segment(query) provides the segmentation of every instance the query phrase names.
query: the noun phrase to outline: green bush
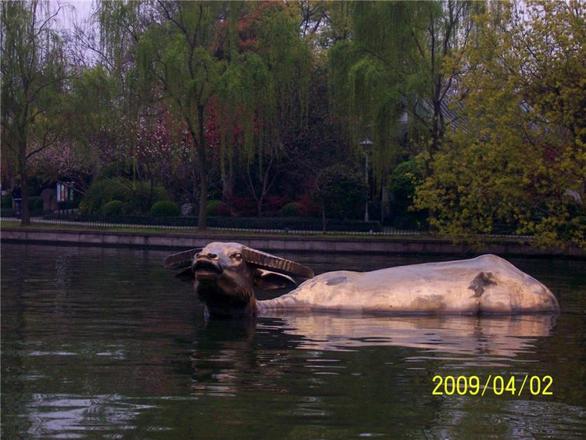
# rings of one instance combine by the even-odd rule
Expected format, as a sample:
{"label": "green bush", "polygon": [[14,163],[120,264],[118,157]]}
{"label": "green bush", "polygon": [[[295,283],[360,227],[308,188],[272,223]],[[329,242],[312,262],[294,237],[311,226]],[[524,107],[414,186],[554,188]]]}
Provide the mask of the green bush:
{"label": "green bush", "polygon": [[291,202],[284,205],[279,211],[279,215],[283,217],[300,217],[306,213],[302,204],[298,202]]}
{"label": "green bush", "polygon": [[388,181],[388,188],[390,192],[396,195],[396,197],[402,200],[412,199],[415,192],[415,187],[421,182],[423,175],[422,165],[416,159],[413,159],[402,162],[396,166],[390,175]]}
{"label": "green bush", "polygon": [[80,211],[84,214],[96,214],[101,213],[102,207],[109,202],[114,200],[127,201],[131,198],[132,188],[127,179],[117,178],[95,180],[86,192],[80,204]]}
{"label": "green bush", "polygon": [[230,216],[230,211],[229,206],[225,203],[219,200],[210,200],[207,204],[206,212],[208,216]]}
{"label": "green bush", "polygon": [[422,183],[423,179],[423,165],[416,159],[412,159],[399,163],[389,175],[387,187],[389,191],[391,211],[390,218],[390,222],[394,227],[411,229],[412,228],[418,228],[426,223],[427,213],[421,210],[417,211],[412,209],[413,200],[415,195],[416,187]]}
{"label": "green bush", "polygon": [[122,208],[124,215],[134,215],[147,214],[154,203],[163,200],[168,200],[168,195],[165,189],[160,186],[152,186],[147,182],[137,181],[133,183],[131,180],[123,178],[118,177],[114,178],[101,179],[94,182],[86,192],[80,204],[80,210],[82,214],[100,214],[104,206],[109,202],[116,200],[120,201],[124,204]]}
{"label": "green bush", "polygon": [[134,215],[145,214],[149,212],[154,203],[161,201],[167,201],[169,198],[167,191],[161,186],[156,185],[152,187],[148,182],[136,182],[131,192],[131,198],[127,201],[125,214]]}
{"label": "green bush", "polygon": [[153,217],[172,217],[179,216],[180,212],[179,208],[174,202],[165,200],[154,203],[150,212]]}
{"label": "green bush", "polygon": [[104,205],[101,210],[101,213],[105,216],[120,216],[124,214],[125,205],[122,201],[116,200],[112,200]]}
{"label": "green bush", "polygon": [[324,206],[327,218],[350,219],[359,218],[363,213],[367,195],[367,189],[364,181],[364,177],[345,165],[333,165],[323,170],[318,178],[318,190],[315,194],[318,201]]}

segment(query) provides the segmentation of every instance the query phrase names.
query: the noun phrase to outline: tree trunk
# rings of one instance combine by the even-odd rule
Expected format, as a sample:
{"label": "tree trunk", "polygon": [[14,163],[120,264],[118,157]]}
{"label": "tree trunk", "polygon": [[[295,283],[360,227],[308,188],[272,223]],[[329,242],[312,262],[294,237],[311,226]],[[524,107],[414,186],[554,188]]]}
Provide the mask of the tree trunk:
{"label": "tree trunk", "polygon": [[149,206],[144,208],[150,211],[154,202],[154,180],[152,176],[152,174],[150,178],[149,197]]}
{"label": "tree trunk", "polygon": [[228,201],[232,199],[234,192],[234,180],[233,163],[232,158],[228,158],[228,169],[226,170],[222,166],[222,197],[224,201]]}
{"label": "tree trunk", "polygon": [[28,187],[27,183],[26,162],[26,143],[22,141],[19,147],[19,168],[21,192],[22,199],[21,200],[21,225],[24,226],[30,225],[30,215],[28,205]]}
{"label": "tree trunk", "polygon": [[198,161],[197,163],[200,180],[200,191],[198,217],[198,229],[203,230],[207,229],[207,211],[208,189],[208,177],[206,151],[206,145],[204,125],[204,106],[199,105],[198,108],[198,135],[199,139],[198,152]]}
{"label": "tree trunk", "polygon": [[198,229],[203,230],[207,229],[207,207],[208,193],[208,182],[207,171],[204,167],[200,165],[200,195],[199,199],[198,222]]}
{"label": "tree trunk", "polygon": [[384,221],[388,218],[390,213],[389,198],[388,189],[385,181],[383,179],[383,182],[381,186],[381,224],[384,224]]}
{"label": "tree trunk", "polygon": [[257,199],[256,203],[257,207],[257,217],[262,217],[263,195],[262,197],[262,195]]}

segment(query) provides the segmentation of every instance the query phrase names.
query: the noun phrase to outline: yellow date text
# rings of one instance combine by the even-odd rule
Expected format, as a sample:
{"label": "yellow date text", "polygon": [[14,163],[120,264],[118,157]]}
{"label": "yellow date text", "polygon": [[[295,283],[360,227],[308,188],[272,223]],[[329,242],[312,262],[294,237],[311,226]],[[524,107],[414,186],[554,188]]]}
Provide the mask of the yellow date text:
{"label": "yellow date text", "polygon": [[512,396],[516,397],[527,396],[553,396],[553,377],[549,375],[540,376],[538,375],[513,375],[509,376],[497,375],[488,375],[485,379],[475,375],[468,376],[464,375],[451,376],[453,375],[435,375],[432,379],[434,386],[432,391],[432,395],[441,396],[451,396],[455,395],[460,396],[468,395],[473,396],[483,396],[487,395],[502,396]]}

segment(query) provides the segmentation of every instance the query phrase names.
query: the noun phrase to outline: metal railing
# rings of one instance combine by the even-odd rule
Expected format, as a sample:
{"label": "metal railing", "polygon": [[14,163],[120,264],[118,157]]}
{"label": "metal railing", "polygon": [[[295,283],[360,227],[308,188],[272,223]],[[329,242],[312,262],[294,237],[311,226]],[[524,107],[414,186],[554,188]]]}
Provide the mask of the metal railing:
{"label": "metal railing", "polygon": [[[229,232],[304,235],[334,235],[357,236],[415,236],[429,233],[425,231],[410,230],[382,227],[377,223],[352,222],[328,221],[325,232],[321,227],[321,222],[304,221],[290,222],[282,218],[263,218],[257,223],[265,223],[259,227],[255,227],[247,223],[245,218],[242,226],[238,224],[240,219],[236,218],[232,220],[233,225],[219,225],[212,216],[208,224],[208,230]],[[111,221],[107,218],[73,216],[69,213],[57,215],[53,214],[49,217],[31,217],[31,224],[61,225],[87,227],[94,229],[151,229],[173,231],[194,231],[197,227],[197,218],[187,219],[186,224],[166,224],[165,219],[157,218],[141,217],[139,222],[131,221],[124,221],[125,218],[115,218],[115,221]],[[352,230],[351,227],[364,229],[372,224],[378,230]],[[19,221],[13,217],[4,217],[3,220],[10,221]],[[271,227],[274,219],[277,224],[277,227]],[[350,226],[347,230],[343,229],[346,225]],[[133,220],[133,218],[126,218],[126,220]]]}
{"label": "metal railing", "polygon": [[[377,231],[323,230],[296,228],[276,228],[264,227],[260,228],[244,227],[226,227],[209,225],[207,230],[221,232],[256,233],[264,234],[319,235],[352,236],[361,237],[373,236],[388,237],[394,236],[413,237],[432,237],[436,235],[431,232],[423,230],[398,229],[390,227],[384,227]],[[132,229],[159,230],[183,232],[194,231],[197,227],[196,223],[187,225],[179,225],[165,224],[159,219],[149,224],[145,217],[141,223],[127,222],[113,222],[95,219],[78,220],[69,220],[65,218],[47,218],[35,217],[31,219],[31,224],[44,224],[88,227],[94,229]],[[531,236],[527,235],[507,234],[476,234],[472,236],[480,240],[492,239],[515,240],[532,240]],[[6,217],[1,220],[10,221],[15,221],[19,219]],[[271,218],[264,218],[268,222]]]}

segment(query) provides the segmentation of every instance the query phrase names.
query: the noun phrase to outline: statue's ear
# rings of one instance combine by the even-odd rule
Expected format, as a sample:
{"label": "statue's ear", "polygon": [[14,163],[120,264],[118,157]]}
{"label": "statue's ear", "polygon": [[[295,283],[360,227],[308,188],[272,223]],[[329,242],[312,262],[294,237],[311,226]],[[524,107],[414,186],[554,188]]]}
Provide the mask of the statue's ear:
{"label": "statue's ear", "polygon": [[297,284],[294,279],[289,276],[283,274],[262,269],[255,269],[254,274],[254,281],[256,286],[262,290],[272,290],[293,287],[295,287]]}
{"label": "statue's ear", "polygon": [[183,281],[189,282],[193,282],[195,278],[195,274],[192,268],[193,267],[188,267],[188,268],[176,274],[175,277],[176,277]]}

